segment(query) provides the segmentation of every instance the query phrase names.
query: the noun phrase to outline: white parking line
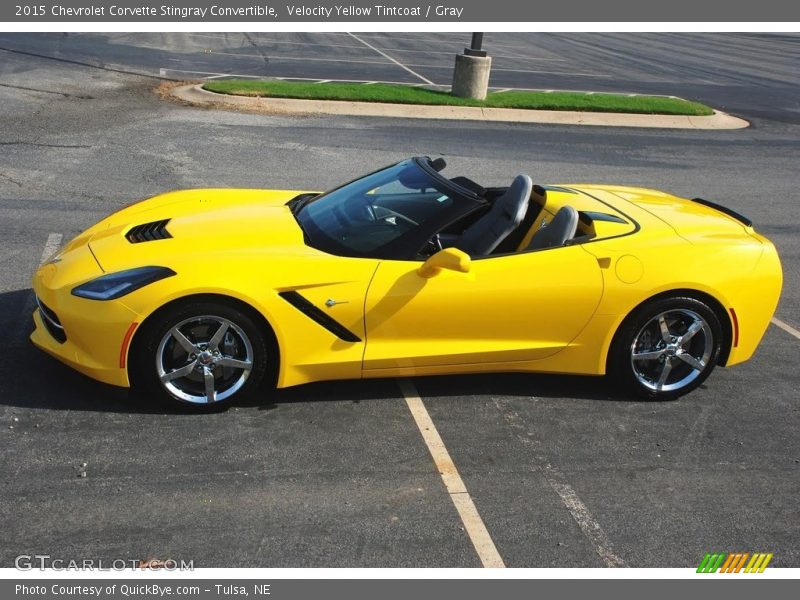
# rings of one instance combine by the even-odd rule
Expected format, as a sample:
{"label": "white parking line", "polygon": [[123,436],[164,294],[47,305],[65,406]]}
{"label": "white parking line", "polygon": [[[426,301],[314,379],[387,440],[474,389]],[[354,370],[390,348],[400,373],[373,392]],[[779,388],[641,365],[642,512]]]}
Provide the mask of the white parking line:
{"label": "white parking line", "polygon": [[[594,519],[588,509],[578,496],[573,488],[566,483],[546,475],[547,482],[558,495],[584,534],[594,546],[597,553],[608,567],[626,567],[625,562],[613,552],[609,540],[600,525]],[[549,465],[548,472],[552,474],[558,473],[553,467]]]}
{"label": "white parking line", "polygon": [[348,32],[349,35],[369,48],[391,61],[405,70],[428,84],[435,85],[432,81],[424,77],[406,66],[374,46],[373,46],[352,33]]}
{"label": "white parking line", "polygon": [[[519,55],[517,54],[513,55],[499,54],[494,53],[490,55],[493,60],[502,59],[541,62],[566,62],[565,59]],[[416,49],[390,48],[383,48],[383,50],[399,53],[409,53],[429,55],[443,55],[455,57],[460,52],[451,50],[443,51],[420,50]]]}
{"label": "white parking line", "polygon": [[63,236],[59,233],[50,233],[47,239],[41,256],[40,263],[41,264],[51,257],[56,251],[60,247]]}
{"label": "white parking line", "polygon": [[[556,71],[527,69],[502,68],[492,67],[492,72],[524,73],[533,74],[538,74],[561,75],[586,77],[597,78],[609,78],[612,76],[603,74],[584,72]],[[435,69],[448,69],[452,70],[453,66],[449,64],[408,64],[412,67],[421,67]]]}
{"label": "white parking line", "polygon": [[411,413],[439,472],[450,497],[461,519],[465,529],[484,567],[490,568],[504,568],[505,565],[454,463],[413,383],[407,379],[399,379],[398,383]]}
{"label": "white parking line", "polygon": [[[364,45],[348,44],[337,44],[317,42],[279,40],[277,39],[258,37],[257,42],[263,45],[282,45],[336,48],[363,49]],[[492,59],[512,59],[530,61],[561,62],[566,62],[565,59],[549,57],[530,56],[512,53],[508,54],[504,54],[492,53]],[[385,47],[381,49],[386,52],[405,53],[415,53],[429,55],[437,54],[455,56],[459,52],[453,49],[443,50],[419,49],[397,48],[387,48]],[[195,36],[199,34],[186,34],[190,36]],[[203,37],[217,37],[215,36],[200,36]]]}
{"label": "white parking line", "polygon": [[201,37],[206,38],[225,39],[229,39],[230,36],[225,34],[220,34],[198,33],[186,33],[187,37]]}
{"label": "white parking line", "polygon": [[[363,49],[363,45],[349,44],[341,44],[323,43],[299,41],[291,41],[281,40],[259,37],[255,40],[260,44],[284,45],[303,46],[319,46],[328,48],[332,47],[341,48]],[[195,36],[199,34],[187,34],[190,36]],[[205,38],[210,36],[201,36]]]}
{"label": "white parking line", "polygon": [[[218,79],[224,77],[248,79],[265,79],[263,75],[211,72],[165,68],[160,68],[160,75],[161,77],[179,76],[183,74],[194,76],[195,79],[199,78],[206,79]],[[426,84],[410,84],[406,82],[386,80],[362,80],[349,78],[347,79],[327,79],[328,82],[338,82],[372,84],[379,83],[387,84],[416,86]],[[289,76],[270,76],[266,79],[275,80],[283,80],[300,81],[319,82],[320,78],[312,78]]]}
{"label": "white parking line", "polygon": [[777,326],[796,338],[800,339],[800,331],[799,331],[776,317],[773,317],[771,320],[772,323]]}
{"label": "white parking line", "polygon": [[[382,33],[368,32],[363,32],[359,35],[366,38],[377,37],[382,41],[389,41],[400,40],[411,41],[428,46],[435,44],[445,45],[449,48],[454,48],[453,53],[455,54],[469,42],[469,38],[464,36],[464,34],[455,34],[451,39],[440,33],[437,33],[435,39],[429,34],[414,37],[404,36],[387,35]],[[508,49],[514,52],[527,52],[531,46],[522,46],[515,44],[496,43],[493,41],[484,40],[484,47],[489,50],[489,54],[494,56],[493,51],[500,48]],[[556,60],[566,61],[566,59],[553,59]]]}
{"label": "white parking line", "polygon": [[[167,68],[162,67],[158,70],[161,77],[178,76],[182,74],[201,76],[205,79],[215,79],[225,77],[251,79],[264,79],[263,75],[212,72]],[[489,91],[538,91],[546,93],[565,92],[587,93],[587,90],[573,89],[568,88],[556,90],[550,89],[517,87],[503,88],[490,87]],[[349,78],[339,79],[333,78],[326,81],[335,82],[362,83],[367,84],[383,83],[389,84],[419,86],[427,84],[421,83],[412,85],[407,82],[390,80],[370,80]],[[320,78],[312,77],[278,76],[269,76],[268,79],[306,81],[317,82]],[[604,94],[623,94],[627,92],[596,92],[597,95]],[[450,86],[439,84],[431,84],[440,88]],[[653,94],[651,95],[659,97],[675,97]]]}
{"label": "white parking line", "polygon": [[[449,41],[445,39],[432,39],[428,37],[411,38],[392,36],[382,36],[380,41],[409,40],[424,44],[427,49],[389,48],[381,48],[386,52],[434,54],[454,55],[459,53],[458,47],[463,45],[464,40],[456,41]],[[491,43],[491,50],[509,48],[513,51],[503,54],[496,52],[491,52],[491,56],[495,59],[515,59],[531,61],[562,62],[567,62],[566,59],[553,57],[531,56],[517,53],[521,48],[508,45]],[[285,45],[317,47],[352,48],[362,48],[364,45],[342,44],[323,42],[295,41],[261,37],[257,37],[256,41],[260,44]],[[210,38],[230,40],[232,35],[220,35],[193,33],[188,33],[187,36],[192,37]],[[434,44],[439,44],[445,46],[447,50],[433,50],[429,48]],[[359,35],[363,38],[369,37],[370,32],[363,32]]]}
{"label": "white parking line", "polygon": [[[584,535],[594,547],[596,552],[608,567],[627,567],[626,563],[613,550],[610,541],[602,528],[571,486],[567,483],[563,474],[543,457],[534,453],[531,458],[534,467],[542,472],[547,483],[556,492]],[[536,450],[536,442],[517,412],[508,410],[495,398],[493,402],[510,426],[517,431],[517,437],[524,445]]]}
{"label": "white parking line", "polygon": [[[385,65],[390,64],[385,61],[369,60],[361,60],[346,58],[301,57],[291,56],[269,55],[270,62],[292,61],[307,62],[327,62],[336,63],[359,64],[366,64]],[[229,56],[245,58],[252,58],[261,61],[263,57],[254,53],[241,53],[221,51],[213,51],[212,54],[224,56]]]}
{"label": "white parking line", "polygon": [[[27,294],[20,310],[16,329],[12,335],[12,346],[21,346],[24,342],[25,334],[29,326],[31,315],[34,310],[35,306],[34,294],[32,292]],[[57,251],[61,244],[63,236],[59,233],[50,233],[45,243],[39,262],[40,265],[46,261]]]}

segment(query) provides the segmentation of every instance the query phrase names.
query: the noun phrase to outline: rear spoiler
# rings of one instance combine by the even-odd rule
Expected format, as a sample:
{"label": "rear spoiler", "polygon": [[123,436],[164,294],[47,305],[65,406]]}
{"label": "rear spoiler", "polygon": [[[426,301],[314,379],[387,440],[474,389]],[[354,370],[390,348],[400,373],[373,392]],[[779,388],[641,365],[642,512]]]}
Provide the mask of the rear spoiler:
{"label": "rear spoiler", "polygon": [[708,200],[700,198],[694,198],[692,201],[714,209],[727,215],[737,220],[748,227],[753,227],[753,221],[747,217],[731,209]]}

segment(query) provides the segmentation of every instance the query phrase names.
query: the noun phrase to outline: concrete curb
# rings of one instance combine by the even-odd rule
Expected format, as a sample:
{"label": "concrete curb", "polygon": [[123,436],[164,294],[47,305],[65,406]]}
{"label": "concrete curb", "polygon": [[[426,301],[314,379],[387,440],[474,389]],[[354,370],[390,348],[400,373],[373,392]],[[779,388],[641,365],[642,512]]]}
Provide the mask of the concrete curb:
{"label": "concrete curb", "polygon": [[193,105],[227,108],[241,111],[289,115],[339,115],[429,119],[438,119],[571,125],[716,130],[741,129],[750,125],[744,120],[716,110],[712,116],[685,116],[540,110],[414,105],[339,101],[327,101],[238,96],[214,93],[203,89],[200,84],[173,87],[169,92],[173,97]]}

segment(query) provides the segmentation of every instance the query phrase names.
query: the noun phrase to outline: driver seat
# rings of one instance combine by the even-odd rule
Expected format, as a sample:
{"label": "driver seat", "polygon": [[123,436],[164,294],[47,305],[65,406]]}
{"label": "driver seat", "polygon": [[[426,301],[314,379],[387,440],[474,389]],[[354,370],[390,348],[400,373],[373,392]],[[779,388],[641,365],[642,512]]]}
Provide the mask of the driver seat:
{"label": "driver seat", "polygon": [[523,173],[515,177],[507,191],[494,202],[488,212],[465,230],[453,246],[472,256],[485,256],[491,253],[522,221],[526,213],[533,185],[531,178]]}

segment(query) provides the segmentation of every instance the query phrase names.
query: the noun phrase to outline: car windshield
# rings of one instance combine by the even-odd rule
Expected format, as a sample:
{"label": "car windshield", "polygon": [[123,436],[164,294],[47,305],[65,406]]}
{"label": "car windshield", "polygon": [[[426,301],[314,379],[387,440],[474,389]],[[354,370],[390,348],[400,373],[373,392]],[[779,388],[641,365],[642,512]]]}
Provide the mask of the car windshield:
{"label": "car windshield", "polygon": [[419,251],[421,246],[442,227],[474,209],[480,202],[459,193],[458,187],[451,184],[432,169],[425,169],[414,159],[409,159],[349,183],[294,207],[295,216],[306,235],[309,245],[329,253],[348,256],[386,258],[411,258]]}

